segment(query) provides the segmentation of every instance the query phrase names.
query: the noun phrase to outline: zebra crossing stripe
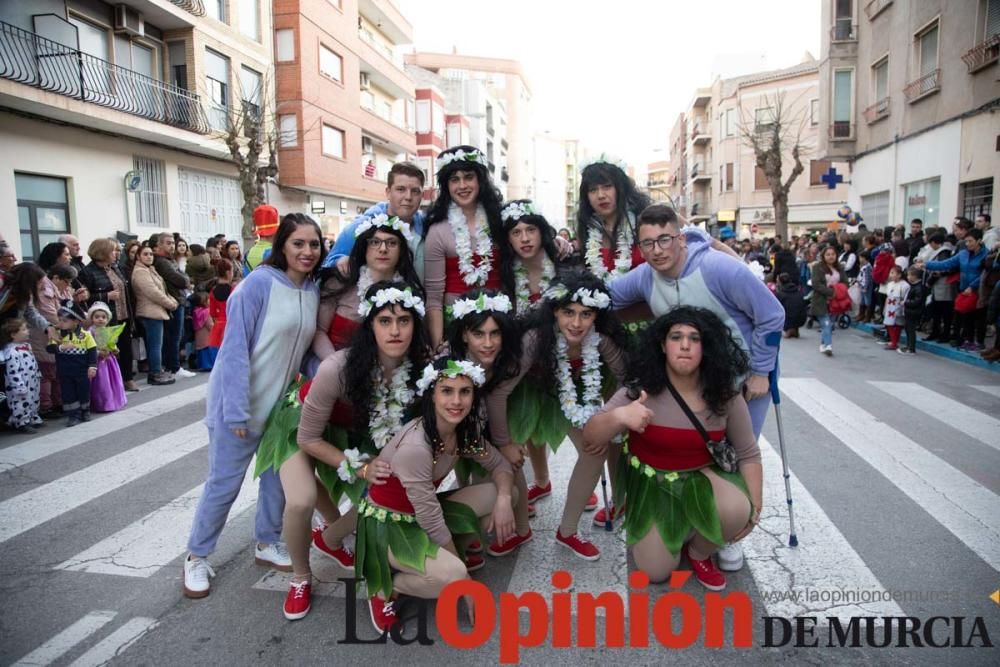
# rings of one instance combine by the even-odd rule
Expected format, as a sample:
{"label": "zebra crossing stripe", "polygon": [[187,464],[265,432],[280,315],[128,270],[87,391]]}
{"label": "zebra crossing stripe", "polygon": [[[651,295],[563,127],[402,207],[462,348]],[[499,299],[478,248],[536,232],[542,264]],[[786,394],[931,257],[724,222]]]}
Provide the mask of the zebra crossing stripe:
{"label": "zebra crossing stripe", "polygon": [[1000,398],[1000,386],[994,385],[972,385],[973,388]]}
{"label": "zebra crossing stripe", "polygon": [[[907,404],[917,410],[940,420],[947,425],[995,449],[1000,450],[1000,420],[982,413],[960,402],[911,382],[892,382],[868,381],[871,385]],[[948,420],[940,419],[946,415]]]}
{"label": "zebra crossing stripe", "polygon": [[69,667],[97,667],[105,665],[112,660],[119,657],[132,645],[138,641],[157,624],[156,619],[141,617],[131,619],[106,638],[71,663]]}
{"label": "zebra crossing stripe", "polygon": [[[121,530],[54,567],[57,569],[142,578],[150,577],[185,552],[187,537],[186,528],[192,525],[195,511],[203,489],[201,484]],[[256,502],[258,490],[253,476],[254,462],[251,461],[238,496],[229,513],[227,524]]]}
{"label": "zebra crossing stripe", "polygon": [[83,617],[16,662],[12,667],[44,667],[54,662],[109,623],[117,614],[113,611],[94,611]]}
{"label": "zebra crossing stripe", "polygon": [[781,461],[773,445],[762,436],[759,440],[764,474],[763,509],[758,527],[743,540],[745,560],[759,590],[768,615],[790,618],[796,616],[835,616],[845,620],[857,616],[901,616],[905,614],[806,488],[793,473],[790,478],[799,544],[794,548],[788,546],[788,517]]}
{"label": "zebra crossing stripe", "polygon": [[207,382],[195,387],[168,395],[158,399],[134,406],[129,406],[120,411],[103,416],[97,416],[89,422],[82,423],[70,430],[57,426],[54,431],[42,436],[31,439],[23,443],[0,450],[0,471],[9,470],[66,450],[97,438],[106,436],[113,432],[132,427],[136,424],[205,399]]}
{"label": "zebra crossing stripe", "polygon": [[207,428],[198,422],[132,448],[115,456],[6,500],[0,503],[0,544],[10,539],[135,480],[205,446],[208,442]]}
{"label": "zebra crossing stripe", "polygon": [[810,379],[784,379],[781,390],[821,425],[916,503],[993,568],[1000,572],[1000,497],[902,434],[893,429],[818,380]]}

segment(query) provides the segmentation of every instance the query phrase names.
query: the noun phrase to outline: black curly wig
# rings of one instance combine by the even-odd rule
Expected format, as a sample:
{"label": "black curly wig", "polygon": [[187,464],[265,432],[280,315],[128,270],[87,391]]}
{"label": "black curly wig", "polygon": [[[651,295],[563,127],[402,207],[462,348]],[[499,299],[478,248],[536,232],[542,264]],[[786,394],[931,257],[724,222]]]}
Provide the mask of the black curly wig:
{"label": "black curly wig", "polygon": [[633,359],[629,373],[628,394],[633,400],[638,398],[642,389],[652,396],[666,390],[668,379],[666,367],[667,361],[662,345],[673,326],[684,324],[695,328],[701,335],[702,359],[699,369],[699,379],[703,397],[710,410],[717,415],[724,415],[729,401],[739,393],[738,381],[749,372],[749,358],[726,324],[714,313],[708,309],[689,306],[681,306],[656,319],[644,333],[642,348],[644,355]]}
{"label": "black curly wig", "polygon": [[[619,235],[623,233],[622,225],[628,225],[628,212],[637,217],[651,202],[649,197],[639,192],[634,181],[620,168],[607,162],[598,162],[589,165],[582,170],[578,200],[577,223],[577,237],[581,245],[581,252],[585,252],[590,232],[607,235],[603,222],[597,216],[589,201],[588,193],[593,188],[603,185],[612,185],[616,192],[616,221],[612,231],[612,235],[608,240],[614,249]],[[632,238],[637,240],[637,229],[631,228]]]}
{"label": "black curly wig", "polygon": [[[468,358],[468,350],[463,337],[464,333],[479,328],[491,317],[501,332],[501,349],[496,358],[491,376],[480,390],[486,394],[502,382],[518,375],[520,371],[520,360],[522,352],[521,333],[512,312],[504,313],[493,311],[486,311],[481,313],[470,313],[461,318],[455,318],[450,324],[446,336],[451,353],[458,358]],[[482,294],[492,298],[498,295],[498,291],[479,288],[467,292],[459,298],[477,300]]]}
{"label": "black curly wig", "polygon": [[[510,259],[501,265],[501,278],[504,291],[510,295],[515,302],[514,296],[516,291],[516,281],[514,271],[514,261],[520,259],[509,240],[509,233],[516,226],[521,223],[534,226],[539,230],[541,241],[541,248],[551,262],[558,267],[559,263],[558,252],[554,240],[557,233],[540,212],[521,216],[519,219],[509,218],[502,222],[502,233],[500,237],[500,243],[504,256]],[[519,199],[506,202],[505,207],[511,204],[534,205],[531,199]]]}
{"label": "black curly wig", "polygon": [[[347,275],[342,274],[336,264],[320,271],[318,283],[321,287],[321,298],[339,297],[349,289],[355,288],[359,279],[361,268],[367,264],[367,242],[379,231],[395,236],[400,242],[400,253],[395,272],[423,298],[424,290],[414,266],[413,254],[406,239],[400,231],[388,226],[372,226],[356,238],[349,256]],[[326,283],[332,277],[341,285],[327,289]]]}

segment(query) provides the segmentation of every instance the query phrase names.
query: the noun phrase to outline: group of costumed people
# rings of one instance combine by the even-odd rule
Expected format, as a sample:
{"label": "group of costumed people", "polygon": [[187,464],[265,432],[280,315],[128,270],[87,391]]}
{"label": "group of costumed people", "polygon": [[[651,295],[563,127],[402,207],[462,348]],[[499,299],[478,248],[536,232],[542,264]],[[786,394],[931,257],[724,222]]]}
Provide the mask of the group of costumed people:
{"label": "group of costumed people", "polygon": [[[646,201],[618,163],[602,157],[582,169],[578,226],[581,262],[529,200],[502,201],[479,150],[462,145],[442,152],[437,161],[438,196],[425,215],[418,210],[424,184],[421,170],[402,162],[390,171],[386,202],[371,209],[343,232],[329,259],[325,257],[320,229],[307,215],[285,215],[266,259],[235,289],[228,302],[228,327],[209,384],[210,471],[189,539],[183,591],[191,598],[209,595],[210,555],[254,455],[260,483],[256,520],[256,562],[293,573],[283,612],[292,621],[308,614],[311,594],[310,547],[331,558],[365,582],[373,625],[381,632],[395,625],[398,595],[435,599],[445,586],[486,565],[483,553],[505,557],[532,540],[533,503],[553,493],[546,457],[568,438],[577,453],[554,543],[591,562],[601,553],[578,529],[582,514],[598,507],[596,487],[608,469],[614,501],[594,515],[596,525],[622,519],[636,563],[654,581],[665,581],[685,556],[703,586],[720,591],[727,581],[711,558],[722,546],[739,541],[757,525],[762,504],[762,473],[757,440],[769,400],[767,375],[775,365],[784,312],[769,290],[702,230],[685,227],[671,208]],[[438,489],[454,470],[458,486]],[[529,488],[523,469],[529,458],[534,480]],[[313,527],[314,511],[322,515],[325,525]],[[346,495],[350,511],[337,509]]]}

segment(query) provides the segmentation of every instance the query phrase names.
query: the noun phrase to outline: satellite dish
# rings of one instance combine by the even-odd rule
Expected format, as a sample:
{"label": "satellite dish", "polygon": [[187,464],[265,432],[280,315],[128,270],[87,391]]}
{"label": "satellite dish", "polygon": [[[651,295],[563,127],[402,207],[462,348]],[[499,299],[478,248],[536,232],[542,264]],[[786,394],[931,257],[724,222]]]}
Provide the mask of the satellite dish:
{"label": "satellite dish", "polygon": [[139,192],[142,188],[142,176],[140,172],[133,169],[126,174],[124,180],[127,191],[132,192]]}

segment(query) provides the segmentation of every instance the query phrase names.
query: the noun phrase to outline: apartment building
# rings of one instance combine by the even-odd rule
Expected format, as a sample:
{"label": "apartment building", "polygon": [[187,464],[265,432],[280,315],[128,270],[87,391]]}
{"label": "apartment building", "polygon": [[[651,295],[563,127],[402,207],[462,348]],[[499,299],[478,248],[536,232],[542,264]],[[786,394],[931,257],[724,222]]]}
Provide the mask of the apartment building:
{"label": "apartment building", "polygon": [[235,166],[230,162],[221,134],[234,114],[257,111],[269,94],[272,31],[269,8],[253,0],[130,0],[111,3],[100,0],[11,0],[0,4],[0,153],[4,156],[0,174],[0,204],[9,220],[16,209],[18,226],[4,224],[4,236],[24,258],[34,258],[42,247],[67,231],[78,236],[85,245],[95,238],[123,233],[144,237],[161,230],[179,231],[191,242],[200,242],[217,233],[240,238],[242,199]]}
{"label": "apartment building", "polygon": [[279,138],[280,194],[275,198],[280,210],[301,210],[312,213],[331,236],[373,203],[385,199],[386,175],[394,162],[414,158],[417,152],[415,86],[405,71],[399,47],[412,42],[412,26],[390,0],[274,0],[275,74]]}
{"label": "apartment building", "polygon": [[564,178],[565,190],[565,216],[566,226],[575,234],[577,212],[579,201],[580,173],[579,166],[583,159],[583,150],[577,139],[567,139],[564,143],[565,154],[564,167],[565,174]]}
{"label": "apartment building", "polygon": [[[491,174],[506,197],[511,199],[531,197],[534,182],[532,156],[533,149],[530,119],[531,91],[520,63],[513,60],[460,55],[417,52],[405,55],[405,63],[433,73],[447,80],[482,82],[486,92],[478,94],[485,102],[491,95],[497,102],[491,115],[484,116],[482,123],[486,131],[485,144]],[[440,100],[432,97],[427,102],[430,135],[436,133],[435,114],[444,114],[448,101],[447,91],[443,91]],[[497,119],[502,116],[505,120],[505,132],[500,134]],[[432,160],[426,166],[432,174],[436,170]],[[423,135],[418,130],[418,141],[424,146],[419,137]],[[436,111],[435,104],[443,109]],[[437,145],[429,142],[428,147]]]}
{"label": "apartment building", "polygon": [[646,189],[652,201],[669,203],[670,199],[670,188],[673,176],[670,161],[654,161],[647,164],[647,172]]}
{"label": "apartment building", "polygon": [[820,94],[821,154],[851,163],[848,203],[861,212],[870,228],[922,219],[927,224],[949,224],[954,216],[998,212],[994,200],[1000,169],[1000,11],[1000,0],[896,2],[889,0],[823,0],[822,63],[820,70]]}
{"label": "apartment building", "polygon": [[772,195],[762,170],[757,167],[754,153],[745,136],[745,132],[764,133],[773,125],[779,103],[782,125],[786,130],[787,149],[783,157],[783,176],[786,180],[793,167],[791,147],[798,140],[804,171],[793,183],[789,192],[789,234],[823,230],[836,218],[835,212],[847,199],[847,187],[841,183],[831,190],[822,179],[832,166],[843,175],[847,165],[819,159],[819,64],[807,53],[802,62],[791,67],[716,80],[710,86],[696,90],[686,110],[675,122],[670,135],[670,162],[674,183],[666,187],[690,222],[712,229],[722,225],[732,226],[740,238],[774,235]]}

